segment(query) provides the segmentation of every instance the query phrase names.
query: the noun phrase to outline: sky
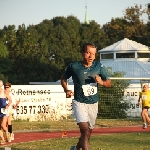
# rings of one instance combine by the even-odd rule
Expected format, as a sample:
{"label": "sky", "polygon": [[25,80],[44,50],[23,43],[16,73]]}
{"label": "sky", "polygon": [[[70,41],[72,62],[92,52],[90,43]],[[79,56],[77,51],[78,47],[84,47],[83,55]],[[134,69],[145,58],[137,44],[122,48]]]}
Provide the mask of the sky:
{"label": "sky", "polygon": [[54,17],[61,16],[66,17],[72,15],[76,17],[81,21],[79,22],[84,22],[85,18],[85,11],[86,11],[85,7],[87,4],[87,8],[88,16],[89,20],[94,20],[99,24],[102,26],[104,24],[111,21],[112,18],[121,17],[125,16],[124,15],[123,10],[124,12],[126,8],[134,6],[135,4],[142,5],[142,8],[146,8],[146,4],[150,3],[150,0],[0,0],[0,29],[3,29],[4,26],[13,25],[15,25],[17,29],[19,24],[20,25],[25,24],[26,27],[33,24],[34,25],[38,24],[44,20],[46,19],[50,20],[54,18]]}

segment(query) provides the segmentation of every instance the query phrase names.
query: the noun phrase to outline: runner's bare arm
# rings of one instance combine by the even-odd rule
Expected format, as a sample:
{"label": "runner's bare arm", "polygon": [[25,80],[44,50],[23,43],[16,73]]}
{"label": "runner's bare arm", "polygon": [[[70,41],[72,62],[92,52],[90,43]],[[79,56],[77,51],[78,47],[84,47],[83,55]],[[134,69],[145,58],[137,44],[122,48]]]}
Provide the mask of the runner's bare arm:
{"label": "runner's bare arm", "polygon": [[95,81],[99,84],[105,87],[111,87],[111,80],[109,79],[105,80],[105,81],[101,79],[101,77],[97,75],[95,75]]}
{"label": "runner's bare arm", "polygon": [[17,104],[13,106],[14,108],[15,109],[16,109],[20,102],[20,100],[19,100],[15,103]]}
{"label": "runner's bare arm", "polygon": [[74,95],[73,91],[68,89],[67,82],[67,81],[62,75],[61,80],[61,84],[63,88],[65,93],[66,93],[66,98],[69,98]]}
{"label": "runner's bare arm", "polygon": [[6,105],[6,109],[11,105],[12,101],[12,100],[8,93],[5,93],[6,97],[8,100],[8,104]]}
{"label": "runner's bare arm", "polygon": [[67,80],[62,76],[61,79],[61,84],[63,88],[65,93],[67,92],[68,88],[67,84]]}

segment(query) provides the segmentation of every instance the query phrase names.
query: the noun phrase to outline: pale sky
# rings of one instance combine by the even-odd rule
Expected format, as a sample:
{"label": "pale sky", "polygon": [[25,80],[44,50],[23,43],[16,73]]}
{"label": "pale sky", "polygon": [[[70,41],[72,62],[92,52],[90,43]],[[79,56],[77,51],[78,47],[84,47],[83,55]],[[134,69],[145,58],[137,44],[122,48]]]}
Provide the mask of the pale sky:
{"label": "pale sky", "polygon": [[[150,0],[0,0],[0,29],[2,29],[6,24],[6,26],[11,25],[15,25],[18,29],[18,25],[22,25],[23,23],[27,26],[26,27],[32,24],[34,25],[38,24],[44,20],[46,19],[50,20],[57,16],[61,16],[66,17],[72,15],[76,17],[81,21],[79,22],[84,22],[85,18],[85,6],[87,2],[87,8],[89,20],[94,20],[99,24],[102,26],[104,24],[111,21],[111,18],[121,17],[125,16],[123,12],[126,8],[134,6],[134,4],[142,5],[142,9],[146,7],[146,4],[150,3]],[[143,18],[146,19],[148,18]]]}

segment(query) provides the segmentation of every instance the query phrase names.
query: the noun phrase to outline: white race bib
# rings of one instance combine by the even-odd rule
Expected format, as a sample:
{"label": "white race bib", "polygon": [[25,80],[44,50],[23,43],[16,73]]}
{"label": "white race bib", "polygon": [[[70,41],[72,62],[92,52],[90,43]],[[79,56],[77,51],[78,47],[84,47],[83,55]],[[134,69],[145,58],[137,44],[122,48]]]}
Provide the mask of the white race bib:
{"label": "white race bib", "polygon": [[142,100],[147,100],[147,95],[142,95]]}
{"label": "white race bib", "polygon": [[1,113],[6,114],[6,116],[9,116],[9,109],[1,108]]}
{"label": "white race bib", "polygon": [[97,83],[91,83],[87,85],[82,85],[82,88],[85,96],[95,95],[97,92]]}

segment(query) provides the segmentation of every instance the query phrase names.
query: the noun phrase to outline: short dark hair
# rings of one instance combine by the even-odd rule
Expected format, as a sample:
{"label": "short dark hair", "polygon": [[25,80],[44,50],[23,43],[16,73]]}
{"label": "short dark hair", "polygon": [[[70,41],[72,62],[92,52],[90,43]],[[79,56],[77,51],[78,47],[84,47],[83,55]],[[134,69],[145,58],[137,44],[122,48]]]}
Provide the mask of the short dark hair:
{"label": "short dark hair", "polygon": [[81,53],[85,52],[86,49],[87,51],[87,47],[90,46],[94,48],[98,48],[92,43],[86,43],[82,46]]}

